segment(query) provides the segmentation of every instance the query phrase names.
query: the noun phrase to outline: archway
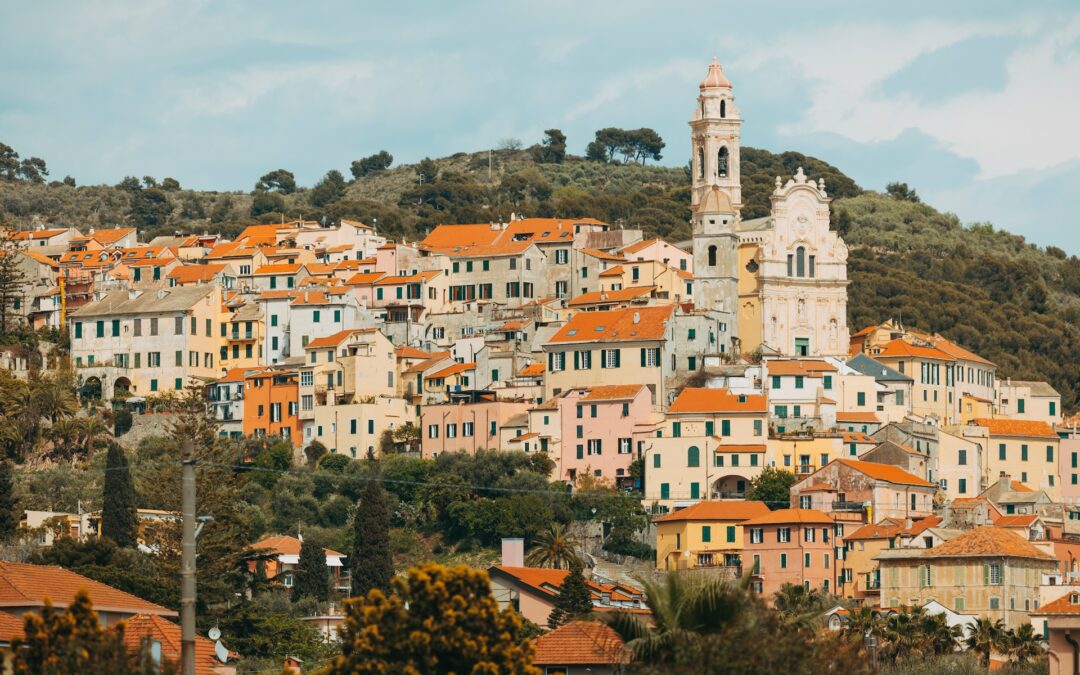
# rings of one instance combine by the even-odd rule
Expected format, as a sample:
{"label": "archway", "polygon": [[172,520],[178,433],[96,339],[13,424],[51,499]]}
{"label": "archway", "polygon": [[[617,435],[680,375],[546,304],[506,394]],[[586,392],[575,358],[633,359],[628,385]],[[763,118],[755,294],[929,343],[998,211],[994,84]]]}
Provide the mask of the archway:
{"label": "archway", "polygon": [[115,380],[113,388],[113,399],[125,399],[130,393],[131,383],[128,378],[121,376]]}
{"label": "archway", "polygon": [[85,380],[79,390],[80,398],[84,401],[99,401],[102,396],[102,383],[99,377],[95,376],[91,376]]}
{"label": "archway", "polygon": [[736,474],[730,474],[719,478],[712,483],[712,499],[744,499],[746,491],[749,486],[749,481],[745,476]]}

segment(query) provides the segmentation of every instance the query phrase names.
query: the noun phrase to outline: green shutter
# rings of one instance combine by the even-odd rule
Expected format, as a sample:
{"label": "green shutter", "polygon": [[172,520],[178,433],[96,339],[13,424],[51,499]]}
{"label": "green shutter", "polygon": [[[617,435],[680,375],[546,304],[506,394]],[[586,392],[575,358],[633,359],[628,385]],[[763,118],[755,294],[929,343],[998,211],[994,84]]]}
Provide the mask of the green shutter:
{"label": "green shutter", "polygon": [[580,352],[576,351],[574,353],[574,369],[579,371],[580,367]]}
{"label": "green shutter", "polygon": [[641,347],[640,352],[640,363],[641,367],[646,367],[647,360],[646,353],[646,349]]}
{"label": "green shutter", "polygon": [[615,349],[615,362],[616,368],[621,367],[621,349]]}
{"label": "green shutter", "polygon": [[736,533],[735,526],[727,526],[726,531],[726,539],[728,543],[735,543],[735,535]]}
{"label": "green shutter", "polygon": [[705,436],[714,436],[714,421],[705,421]]}
{"label": "green shutter", "polygon": [[661,491],[661,499],[670,499],[670,485],[667,483],[662,483],[660,493]]}
{"label": "green shutter", "polygon": [[721,427],[721,434],[723,437],[727,437],[731,435],[730,420],[722,420]]}
{"label": "green shutter", "polygon": [[705,544],[711,542],[711,526],[702,526],[702,540]]}
{"label": "green shutter", "polygon": [[661,468],[661,456],[658,452],[653,455],[653,468]]}

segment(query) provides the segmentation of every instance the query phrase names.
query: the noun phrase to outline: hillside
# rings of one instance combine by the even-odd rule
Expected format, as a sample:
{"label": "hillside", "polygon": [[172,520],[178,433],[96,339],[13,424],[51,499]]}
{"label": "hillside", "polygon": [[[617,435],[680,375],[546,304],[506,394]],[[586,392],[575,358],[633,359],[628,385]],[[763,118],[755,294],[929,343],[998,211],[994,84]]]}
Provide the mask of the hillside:
{"label": "hillside", "polygon": [[[0,219],[7,225],[26,227],[41,223],[82,227],[138,226],[143,239],[175,231],[214,231],[231,237],[248,224],[296,217],[333,219],[349,217],[375,223],[382,233],[395,238],[420,236],[434,224],[507,220],[513,213],[567,217],[591,216],[674,240],[688,238],[689,179],[685,168],[600,163],[570,156],[560,163],[536,163],[528,150],[460,154],[377,172],[357,180],[287,193],[219,193],[182,190],[164,180],[158,185],[128,180],[123,187],[52,185],[0,180]],[[902,319],[906,326],[941,332],[999,364],[1001,376],[1048,380],[1061,392],[1065,410],[1076,410],[1080,397],[1080,261],[1055,248],[1042,249],[985,224],[965,228],[956,217],[923,204],[863,191],[837,168],[796,152],[777,154],[745,147],[741,153],[745,218],[767,215],[775,175],[790,175],[801,165],[811,178],[823,177],[833,198],[834,222],[851,248],[849,322],[853,329],[890,318]]]}

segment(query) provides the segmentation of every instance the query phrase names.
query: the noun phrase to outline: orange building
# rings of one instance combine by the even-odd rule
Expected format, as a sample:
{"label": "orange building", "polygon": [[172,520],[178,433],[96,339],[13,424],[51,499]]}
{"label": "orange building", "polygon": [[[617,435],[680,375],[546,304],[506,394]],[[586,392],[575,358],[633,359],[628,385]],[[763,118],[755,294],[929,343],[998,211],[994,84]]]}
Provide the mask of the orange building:
{"label": "orange building", "polygon": [[243,432],[245,436],[262,436],[277,435],[287,439],[295,445],[302,442],[298,412],[298,370],[290,368],[270,368],[245,375],[243,423]]}

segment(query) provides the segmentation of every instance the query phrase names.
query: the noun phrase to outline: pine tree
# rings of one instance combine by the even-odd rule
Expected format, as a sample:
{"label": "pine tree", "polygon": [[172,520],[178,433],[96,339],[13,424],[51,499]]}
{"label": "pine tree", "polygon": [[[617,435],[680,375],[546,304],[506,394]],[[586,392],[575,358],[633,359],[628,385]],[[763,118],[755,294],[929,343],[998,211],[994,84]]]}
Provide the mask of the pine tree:
{"label": "pine tree", "polygon": [[294,576],[293,601],[297,601],[302,597],[313,597],[321,602],[329,599],[329,577],[325,550],[310,539],[303,541],[300,551],[298,565]]}
{"label": "pine tree", "polygon": [[133,547],[137,544],[138,522],[135,490],[127,459],[121,446],[111,442],[107,455],[103,497],[101,530],[102,536],[110,539],[122,548]]}
{"label": "pine tree", "polygon": [[377,479],[370,479],[366,485],[354,517],[354,543],[350,559],[352,596],[365,597],[370,589],[377,588],[388,592],[393,574],[393,565],[390,551],[389,528],[390,515],[386,492]]}
{"label": "pine tree", "polygon": [[14,534],[18,526],[19,520],[16,510],[16,505],[13,490],[13,466],[10,461],[2,461],[0,465],[0,541],[6,540]]}
{"label": "pine tree", "polygon": [[13,245],[4,241],[0,247],[0,335],[8,335],[14,331],[19,322],[19,309],[24,299],[25,292],[26,276],[20,265],[22,257]]}
{"label": "pine tree", "polygon": [[574,565],[562,583],[558,596],[555,600],[553,609],[548,618],[548,624],[549,628],[555,628],[571,620],[592,612],[593,608],[591,594],[585,579],[580,565]]}

